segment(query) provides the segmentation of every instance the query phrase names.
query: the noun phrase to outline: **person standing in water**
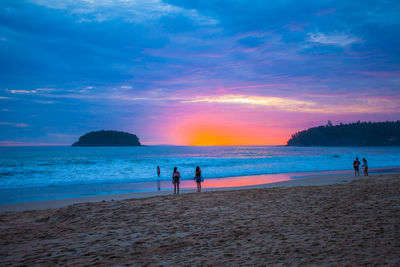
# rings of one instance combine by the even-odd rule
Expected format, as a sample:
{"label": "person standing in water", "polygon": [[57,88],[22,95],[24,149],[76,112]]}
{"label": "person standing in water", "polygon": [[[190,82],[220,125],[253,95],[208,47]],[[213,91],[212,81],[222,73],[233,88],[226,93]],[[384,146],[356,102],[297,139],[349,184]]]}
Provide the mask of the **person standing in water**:
{"label": "person standing in water", "polygon": [[197,185],[197,192],[201,192],[201,182],[203,181],[202,174],[201,170],[199,166],[197,166],[195,171],[195,175],[194,180],[196,181]]}
{"label": "person standing in water", "polygon": [[368,164],[366,159],[364,157],[363,159],[363,163],[362,167],[364,167],[364,176],[368,176]]}
{"label": "person standing in water", "polygon": [[353,163],[353,167],[355,172],[355,176],[357,176],[358,173],[358,176],[360,176],[359,171],[360,162],[358,161],[358,157],[356,157],[355,161]]}
{"label": "person standing in water", "polygon": [[157,183],[158,187],[158,191],[160,191],[160,168],[161,167],[157,166],[157,172],[158,178]]}
{"label": "person standing in water", "polygon": [[172,182],[174,185],[174,194],[179,194],[179,188],[180,180],[179,180],[181,177],[180,173],[177,171],[177,167],[174,167],[174,170],[172,176]]}

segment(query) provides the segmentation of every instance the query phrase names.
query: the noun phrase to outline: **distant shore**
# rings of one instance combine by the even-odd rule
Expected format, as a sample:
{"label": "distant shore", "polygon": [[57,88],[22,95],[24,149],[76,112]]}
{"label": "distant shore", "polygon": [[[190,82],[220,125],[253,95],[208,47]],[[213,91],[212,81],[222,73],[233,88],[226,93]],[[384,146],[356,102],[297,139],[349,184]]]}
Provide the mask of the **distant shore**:
{"label": "distant shore", "polygon": [[400,174],[374,174],[367,178],[348,175],[329,175],[321,177],[312,177],[279,183],[279,188],[261,188],[255,185],[254,189],[221,191],[149,197],[145,198],[77,204],[61,208],[0,214],[0,264],[4,266],[11,265],[68,265],[81,266],[85,265],[108,266],[133,265],[138,266],[148,265],[197,266],[201,265],[226,266],[257,265],[280,266],[400,266],[400,242],[398,229],[400,229]]}
{"label": "distant shore", "polygon": [[[25,194],[30,194],[35,198],[40,199],[45,193],[45,197],[54,197],[55,199],[40,201],[32,201],[0,205],[0,212],[32,210],[37,210],[63,207],[78,203],[108,201],[114,201],[135,198],[146,198],[156,196],[163,196],[172,194],[172,186],[170,181],[161,181],[161,191],[156,191],[157,184],[156,180],[151,182],[111,184],[107,185],[102,184],[76,185],[72,185],[68,187],[62,187],[63,191],[56,187],[44,189],[29,189],[13,190],[7,193],[15,197],[21,197]],[[258,188],[289,187],[296,186],[316,186],[348,183],[361,177],[355,177],[351,170],[342,170],[340,171],[308,172],[260,175],[206,179],[203,185],[203,191],[225,191]],[[181,194],[192,193],[196,192],[194,180],[181,180]],[[400,173],[400,167],[393,167],[391,168],[379,168],[370,170],[370,175],[386,173]],[[135,192],[111,194],[93,195],[97,190],[106,192],[121,191],[133,191]],[[84,196],[81,197],[67,197],[72,194],[74,190]],[[2,198],[8,197],[3,193]],[[57,199],[60,195],[62,198]]]}

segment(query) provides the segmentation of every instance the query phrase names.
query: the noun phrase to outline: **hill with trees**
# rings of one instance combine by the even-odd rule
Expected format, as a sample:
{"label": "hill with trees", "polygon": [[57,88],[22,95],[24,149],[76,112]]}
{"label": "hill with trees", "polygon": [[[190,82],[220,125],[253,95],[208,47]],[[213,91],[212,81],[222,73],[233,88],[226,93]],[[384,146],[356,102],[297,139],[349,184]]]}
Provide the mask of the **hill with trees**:
{"label": "hill with trees", "polygon": [[288,146],[400,146],[400,121],[374,122],[362,122],[358,121],[356,123],[333,125],[329,120],[327,125],[310,128],[306,130],[300,131],[294,134],[287,143]]}
{"label": "hill with trees", "polygon": [[83,146],[88,147],[95,146],[93,147],[106,146],[141,146],[138,137],[136,135],[125,132],[117,131],[103,130],[101,131],[93,131],[86,134],[80,137],[78,141],[71,145],[74,146]]}

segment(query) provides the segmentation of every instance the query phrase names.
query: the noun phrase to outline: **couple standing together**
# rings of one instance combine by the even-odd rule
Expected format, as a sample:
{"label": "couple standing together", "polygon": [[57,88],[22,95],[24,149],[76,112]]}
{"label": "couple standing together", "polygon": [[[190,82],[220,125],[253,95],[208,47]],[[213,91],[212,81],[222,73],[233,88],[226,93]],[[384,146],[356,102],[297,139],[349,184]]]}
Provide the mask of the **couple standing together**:
{"label": "couple standing together", "polygon": [[[174,167],[174,170],[172,176],[172,182],[174,185],[174,194],[179,194],[179,188],[181,175],[180,174],[177,170],[177,167]],[[201,192],[201,182],[203,182],[203,179],[201,170],[199,166],[197,166],[195,171],[195,175],[194,180],[196,181],[197,185],[197,192]]]}
{"label": "couple standing together", "polygon": [[[357,176],[357,173],[359,177],[360,176],[359,169],[359,167],[361,163],[359,161],[357,156],[355,160],[353,163],[353,167],[355,172],[355,176]],[[368,164],[365,158],[363,158],[363,165],[360,167],[364,167],[364,176],[368,176]]]}

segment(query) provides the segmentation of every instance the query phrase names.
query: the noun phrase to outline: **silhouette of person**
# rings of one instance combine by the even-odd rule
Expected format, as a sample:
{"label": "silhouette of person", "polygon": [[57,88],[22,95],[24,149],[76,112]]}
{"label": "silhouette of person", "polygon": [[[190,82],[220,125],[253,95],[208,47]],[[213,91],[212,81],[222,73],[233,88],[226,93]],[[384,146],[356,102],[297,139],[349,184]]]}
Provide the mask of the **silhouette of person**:
{"label": "silhouette of person", "polygon": [[179,194],[179,187],[181,175],[180,174],[177,170],[177,167],[174,167],[174,171],[172,175],[172,182],[174,185],[174,194]]}
{"label": "silhouette of person", "polygon": [[353,163],[353,167],[355,172],[355,176],[357,176],[358,173],[358,176],[360,176],[359,171],[360,162],[358,161],[358,157],[356,157],[355,161]]}
{"label": "silhouette of person", "polygon": [[161,187],[160,176],[160,168],[161,167],[157,166],[157,173],[158,177],[157,184],[158,191],[160,191]]}
{"label": "silhouette of person", "polygon": [[364,167],[364,176],[368,176],[368,164],[366,159],[364,157],[363,159],[363,163],[362,167]]}
{"label": "silhouette of person", "polygon": [[195,175],[194,180],[196,181],[197,187],[197,192],[201,192],[201,182],[203,181],[202,174],[201,170],[199,166],[197,166],[195,171]]}

